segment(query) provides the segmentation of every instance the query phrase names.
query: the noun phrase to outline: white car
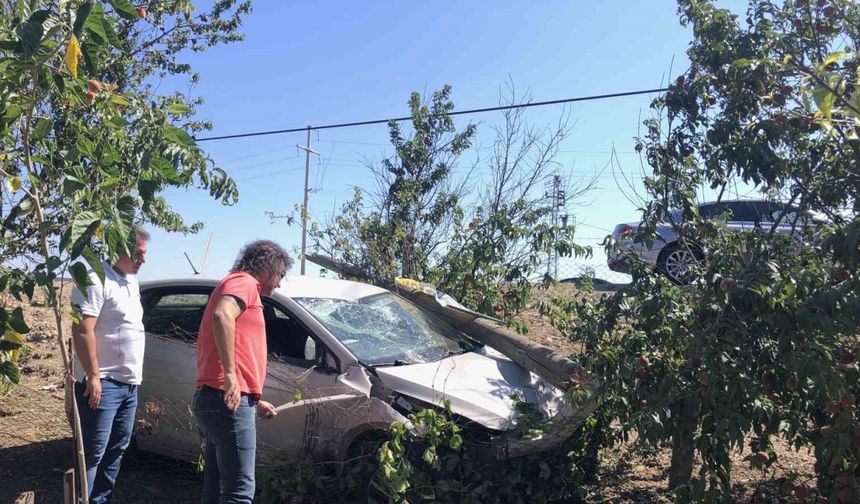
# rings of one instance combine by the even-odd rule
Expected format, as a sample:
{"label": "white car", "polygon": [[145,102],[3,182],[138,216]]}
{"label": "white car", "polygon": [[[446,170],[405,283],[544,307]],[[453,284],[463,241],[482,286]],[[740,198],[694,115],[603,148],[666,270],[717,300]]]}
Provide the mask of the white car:
{"label": "white car", "polygon": [[[674,281],[682,284],[690,281],[694,278],[696,266],[706,261],[706,249],[694,240],[684,243],[679,240],[672,221],[656,226],[657,237],[650,247],[636,238],[636,232],[640,223],[620,223],[613,229],[612,237],[619,247],[607,257],[607,265],[611,270],[626,273],[630,271],[630,260],[635,257],[654,267]],[[704,219],[715,219],[726,215],[726,229],[733,232],[748,231],[758,228],[768,229],[782,217],[775,231],[779,234],[797,233],[795,225],[797,210],[783,203],[761,200],[725,200],[718,202],[709,202],[698,205],[700,216]],[[811,225],[818,225],[828,222],[822,215],[812,215],[807,219],[800,219],[799,228]],[[676,211],[671,214],[675,224],[681,221],[680,213]]]}
{"label": "white car", "polygon": [[[298,461],[308,456],[322,460],[342,460],[357,442],[388,429],[393,420],[408,423],[407,414],[427,407],[442,407],[446,399],[467,428],[492,445],[495,457],[511,457],[553,448],[564,442],[594,409],[594,405],[575,410],[565,403],[562,392],[493,349],[480,344],[395,293],[371,285],[341,280],[291,276],[271,296],[263,299],[269,354],[268,372],[263,397],[281,410],[274,419],[258,421],[258,464],[266,464],[274,456]],[[190,410],[196,375],[196,335],[205,306],[218,281],[195,278],[147,282],[140,284],[147,338],[143,382],[140,387],[135,443],[141,449],[189,461],[198,461],[201,443]],[[531,404],[547,420],[557,418],[540,438],[528,438],[513,430],[517,400]]]}

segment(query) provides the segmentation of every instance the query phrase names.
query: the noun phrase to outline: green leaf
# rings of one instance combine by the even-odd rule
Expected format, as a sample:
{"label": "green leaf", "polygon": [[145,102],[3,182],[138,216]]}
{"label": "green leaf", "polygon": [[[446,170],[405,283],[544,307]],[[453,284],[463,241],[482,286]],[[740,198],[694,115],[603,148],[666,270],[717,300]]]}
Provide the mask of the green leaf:
{"label": "green leaf", "polygon": [[36,119],[35,127],[33,129],[33,133],[32,135],[33,139],[38,140],[45,138],[52,127],[53,123],[52,119],[43,117],[41,117]]}
{"label": "green leaf", "polygon": [[94,144],[90,139],[82,135],[78,137],[76,143],[76,147],[79,153],[83,156],[88,157],[92,157],[93,155]]}
{"label": "green leaf", "polygon": [[187,146],[191,146],[195,145],[193,138],[185,131],[182,129],[171,125],[167,125],[165,132],[165,137],[167,140]]}
{"label": "green leaf", "polygon": [[103,283],[105,278],[105,274],[102,262],[99,257],[91,246],[87,246],[82,253],[82,255],[90,267],[94,271],[101,282]]}
{"label": "green leaf", "polygon": [[16,51],[14,52],[20,51],[22,46],[19,41],[6,40],[2,40],[0,43],[0,50],[9,51]]}
{"label": "green leaf", "polygon": [[94,5],[89,15],[85,21],[84,26],[93,38],[96,43],[103,45],[107,43],[107,36],[102,22],[105,18],[104,13],[104,7],[100,4],[94,4]]}
{"label": "green leaf", "polygon": [[43,9],[35,12],[29,17],[27,21],[35,23],[42,24],[46,21],[51,14],[50,10]]}
{"label": "green leaf", "polygon": [[15,175],[6,179],[7,190],[8,189],[10,193],[14,193],[21,189],[22,185],[22,181],[20,176]]}
{"label": "green leaf", "polygon": [[99,215],[91,211],[86,211],[77,215],[73,220],[70,240],[72,244],[70,252],[70,258],[74,259],[80,256],[83,252],[84,248],[90,244],[93,235],[101,222]]}
{"label": "green leaf", "polygon": [[[72,176],[66,176],[63,181],[63,192],[65,196],[71,197],[80,191],[86,188],[86,183]],[[61,249],[65,249],[65,247],[61,247]]]}
{"label": "green leaf", "polygon": [[168,105],[167,109],[170,114],[178,115],[183,114],[189,112],[189,108],[186,104],[176,101],[174,101]]}
{"label": "green leaf", "polygon": [[16,364],[10,361],[5,361],[0,364],[0,376],[6,377],[10,381],[15,384],[19,384],[21,379],[20,371],[16,365]]}
{"label": "green leaf", "polygon": [[80,38],[82,30],[87,19],[93,7],[93,2],[84,2],[78,9],[76,13],[73,28],[73,32],[76,37]]}
{"label": "green leaf", "polygon": [[115,129],[121,129],[128,125],[128,121],[121,116],[117,114],[118,115],[112,115],[104,119],[104,122],[109,126]]}
{"label": "green leaf", "polygon": [[852,54],[853,53],[847,52],[834,52],[827,56],[823,61],[818,67],[818,72],[825,72],[830,65],[839,61]]}
{"label": "green leaf", "polygon": [[42,23],[26,22],[21,27],[19,30],[19,35],[22,45],[24,56],[29,57],[33,55],[41,43],[42,37],[44,33],[44,29]]}
{"label": "green leaf", "polygon": [[101,20],[105,35],[109,43],[115,48],[122,49],[122,42],[119,38],[115,29],[113,21],[107,17],[103,16]]}
{"label": "green leaf", "polygon": [[93,40],[100,45],[105,45],[108,41],[107,35],[102,24],[100,20],[91,16],[85,25],[85,27]]}
{"label": "green leaf", "polygon": [[27,334],[30,330],[28,326],[25,321],[24,315],[23,308],[19,306],[13,310],[7,323],[8,327],[21,334]]}
{"label": "green leaf", "polygon": [[20,343],[13,342],[4,340],[0,340],[0,352],[9,352],[21,348],[23,345]]}
{"label": "green leaf", "polygon": [[110,103],[115,105],[122,106],[127,106],[131,103],[128,98],[123,95],[119,94],[113,94],[110,98]]}
{"label": "green leaf", "polygon": [[77,262],[72,264],[69,269],[73,279],[78,288],[82,292],[86,292],[86,290],[92,283],[88,274],[87,267],[81,262]]}
{"label": "green leaf", "polygon": [[837,96],[831,89],[837,90],[838,86],[832,86],[828,81],[829,88],[823,85],[816,86],[813,91],[813,99],[817,107],[823,114],[828,122],[832,119],[833,106],[836,100]]}
{"label": "green leaf", "polygon": [[127,20],[134,21],[138,20],[138,16],[136,10],[128,0],[108,0],[108,2],[121,17]]}
{"label": "green leaf", "polygon": [[161,156],[157,156],[150,159],[150,164],[152,168],[154,168],[157,173],[168,182],[178,183],[182,182],[178,172],[171,162]]}

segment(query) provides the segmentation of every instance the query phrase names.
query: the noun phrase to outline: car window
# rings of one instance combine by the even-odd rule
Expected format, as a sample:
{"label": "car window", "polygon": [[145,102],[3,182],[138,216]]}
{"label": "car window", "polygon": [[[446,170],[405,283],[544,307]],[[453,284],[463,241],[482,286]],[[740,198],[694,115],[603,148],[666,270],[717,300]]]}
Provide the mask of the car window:
{"label": "car window", "polygon": [[756,206],[756,202],[746,201],[735,201],[728,204],[728,205],[732,213],[731,221],[756,222],[760,222],[761,218],[759,210]]}
{"label": "car window", "polygon": [[191,292],[170,292],[157,295],[149,301],[144,317],[144,329],[149,333],[186,341],[196,341],[199,325],[209,299],[209,293]]}
{"label": "car window", "polygon": [[317,343],[309,330],[293,315],[285,308],[270,298],[263,298],[263,309],[266,331],[267,344],[270,360],[278,361],[301,367],[310,367],[316,361],[317,353]]}

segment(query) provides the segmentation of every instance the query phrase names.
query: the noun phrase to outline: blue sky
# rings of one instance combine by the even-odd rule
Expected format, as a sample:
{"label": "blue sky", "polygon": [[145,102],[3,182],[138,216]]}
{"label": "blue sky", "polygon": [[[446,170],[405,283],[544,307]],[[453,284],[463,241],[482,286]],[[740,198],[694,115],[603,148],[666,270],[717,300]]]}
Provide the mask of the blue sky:
{"label": "blue sky", "polygon": [[[411,91],[428,93],[450,83],[457,110],[497,105],[500,88],[509,77],[520,91],[528,90],[536,101],[655,88],[687,67],[684,53],[691,35],[678,21],[675,2],[668,0],[630,1],[434,2],[376,1],[371,2],[260,0],[244,24],[245,41],[187,57],[203,79],[193,92],[206,98],[199,116],[214,122],[214,135],[287,128],[409,115],[406,103]],[[141,279],[191,275],[183,251],[198,261],[208,232],[214,233],[204,274],[218,277],[228,270],[240,246],[253,239],[271,238],[291,250],[300,245],[300,227],[269,221],[265,212],[289,213],[302,198],[304,158],[294,145],[305,142],[305,133],[201,143],[215,161],[238,180],[240,203],[225,208],[198,190],[167,192],[168,201],[189,220],[207,224],[201,234],[185,236],[155,231]],[[649,95],[577,104],[568,109],[574,126],[558,157],[564,171],[583,178],[606,166],[613,145],[625,172],[638,172],[639,160],[631,151],[642,119],[649,116]],[[352,195],[352,186],[370,187],[373,180],[361,161],[365,158],[378,160],[391,153],[385,125],[314,132],[313,143],[322,156],[312,162],[310,210],[321,220]],[[597,243],[618,222],[638,219],[635,207],[622,196],[611,176],[599,178],[599,188],[586,196],[591,205],[569,209],[577,217],[579,243],[595,246],[595,258],[586,262],[601,265],[605,259]],[[477,151],[492,140],[491,127],[501,119],[500,112],[458,118],[456,123],[478,122]],[[536,126],[555,123],[562,107],[529,108],[527,119]],[[169,92],[167,82],[158,91]]]}

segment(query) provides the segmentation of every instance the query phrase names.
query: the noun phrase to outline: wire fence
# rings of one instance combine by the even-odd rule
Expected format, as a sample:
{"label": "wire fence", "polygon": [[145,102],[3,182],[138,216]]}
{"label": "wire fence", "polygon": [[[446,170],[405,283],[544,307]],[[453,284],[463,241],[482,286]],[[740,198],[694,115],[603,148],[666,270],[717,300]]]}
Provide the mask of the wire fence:
{"label": "wire fence", "polygon": [[604,290],[617,290],[629,284],[632,281],[630,275],[624,273],[611,270],[607,265],[593,262],[585,263],[572,259],[561,258],[558,262],[557,273],[550,272],[551,276],[554,276],[555,280],[564,283],[571,283],[579,285],[586,277],[590,277],[594,289],[599,291]]}

